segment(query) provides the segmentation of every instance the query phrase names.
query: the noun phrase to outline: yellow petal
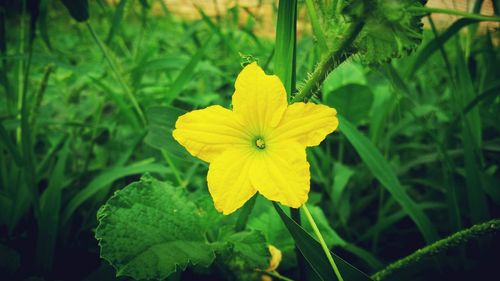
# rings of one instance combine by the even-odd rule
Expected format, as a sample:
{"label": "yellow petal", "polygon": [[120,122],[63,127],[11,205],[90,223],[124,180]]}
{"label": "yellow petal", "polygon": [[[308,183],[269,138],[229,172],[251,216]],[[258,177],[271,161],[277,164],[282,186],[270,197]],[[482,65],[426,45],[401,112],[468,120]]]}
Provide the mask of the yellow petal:
{"label": "yellow petal", "polygon": [[310,179],[309,164],[306,158],[305,147],[296,142],[290,141],[286,142],[268,144],[263,152],[257,152],[250,173],[253,186],[265,197],[270,200],[279,202],[289,207],[298,208],[307,201],[310,184]]}
{"label": "yellow petal", "polygon": [[265,271],[270,272],[275,271],[278,267],[279,266],[282,259],[282,253],[279,249],[274,246],[270,244],[268,246],[269,251],[271,255],[271,258],[269,266]]}
{"label": "yellow petal", "polygon": [[277,128],[274,129],[269,137],[269,142],[280,142],[286,140],[295,140],[306,146],[316,146],[329,134],[338,128],[338,119],[336,115],[337,113],[335,109],[324,105],[298,102],[289,106],[285,112]]}
{"label": "yellow petal", "polygon": [[231,111],[219,106],[211,106],[204,109],[191,111],[179,117],[176,123],[173,133],[173,138],[182,145],[193,155],[205,161],[210,162],[228,148],[244,145],[248,145],[251,139],[247,129],[243,126],[240,118]]}
{"label": "yellow petal", "polygon": [[232,99],[233,111],[243,117],[246,123],[254,134],[262,136],[266,134],[269,130],[277,125],[286,109],[287,105],[286,91],[282,83],[278,77],[274,75],[266,75],[264,71],[254,62],[246,66],[237,77],[235,84],[235,91]]}
{"label": "yellow petal", "polygon": [[238,209],[257,192],[252,186],[249,175],[250,169],[255,151],[249,147],[239,147],[241,148],[230,149],[226,151],[212,162],[210,164],[207,178],[209,191],[212,197],[216,209],[226,215],[230,214]]}

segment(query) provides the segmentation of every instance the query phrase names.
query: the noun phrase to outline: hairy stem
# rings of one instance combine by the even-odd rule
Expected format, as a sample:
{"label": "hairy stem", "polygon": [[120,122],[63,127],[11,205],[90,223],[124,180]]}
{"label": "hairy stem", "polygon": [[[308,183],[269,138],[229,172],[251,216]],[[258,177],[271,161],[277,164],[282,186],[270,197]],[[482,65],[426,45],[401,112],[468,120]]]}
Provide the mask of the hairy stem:
{"label": "hairy stem", "polygon": [[464,17],[464,18],[475,19],[483,21],[491,21],[500,22],[500,17],[496,16],[491,16],[472,13],[461,11],[456,10],[439,8],[423,7],[412,7],[407,9],[408,12],[423,13],[436,13],[454,15]]}
{"label": "hairy stem", "polygon": [[350,26],[346,35],[340,43],[338,48],[336,48],[323,57],[323,58],[303,87],[299,91],[292,100],[292,102],[307,101],[315,93],[316,93],[330,72],[352,55],[350,51],[352,43],[365,25],[363,21],[358,21]]}
{"label": "hairy stem", "polygon": [[494,219],[487,222],[475,225],[467,229],[457,232],[452,235],[445,238],[423,248],[419,249],[410,255],[391,264],[382,270],[372,275],[372,279],[376,281],[384,280],[385,279],[396,271],[409,266],[427,257],[434,256],[446,250],[463,244],[473,239],[500,231],[500,219]]}

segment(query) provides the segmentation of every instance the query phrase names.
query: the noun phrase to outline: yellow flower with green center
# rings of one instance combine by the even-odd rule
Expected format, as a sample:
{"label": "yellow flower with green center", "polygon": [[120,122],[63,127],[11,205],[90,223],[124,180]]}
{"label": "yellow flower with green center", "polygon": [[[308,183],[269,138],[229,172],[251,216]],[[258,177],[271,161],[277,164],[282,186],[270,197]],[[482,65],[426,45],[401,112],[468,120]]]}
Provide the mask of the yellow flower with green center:
{"label": "yellow flower with green center", "polygon": [[307,201],[310,184],[309,164],[306,158],[306,147],[318,145],[325,137],[337,128],[338,122],[335,109],[322,105],[298,102],[288,105],[285,88],[277,76],[267,74],[255,63],[251,63],[242,70],[235,82],[235,91],[232,97],[232,111],[217,105],[189,112],[179,117],[172,136],[193,155],[209,163],[209,169],[207,178],[209,191],[213,199],[215,207],[218,211],[229,214],[238,209],[258,191],[262,195],[268,199],[296,209]]}

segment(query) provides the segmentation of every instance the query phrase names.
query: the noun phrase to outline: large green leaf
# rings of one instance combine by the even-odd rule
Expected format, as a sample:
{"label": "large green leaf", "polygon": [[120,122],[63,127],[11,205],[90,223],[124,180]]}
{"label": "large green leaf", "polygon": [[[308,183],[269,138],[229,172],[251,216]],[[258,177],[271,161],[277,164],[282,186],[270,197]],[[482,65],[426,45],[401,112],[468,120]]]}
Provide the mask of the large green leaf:
{"label": "large green leaf", "polygon": [[421,15],[416,15],[407,9],[422,7],[422,2],[426,2],[419,0],[394,0],[390,1],[382,0],[376,0],[360,1],[348,0],[343,2],[342,13],[336,13],[332,15],[329,23],[330,37],[335,44],[337,38],[342,37],[349,25],[353,22],[361,20],[365,23],[363,28],[359,35],[354,42],[355,52],[361,56],[362,61],[370,64],[374,64],[387,61],[393,58],[400,57],[412,51],[421,43],[422,37],[422,30]]}
{"label": "large green leaf", "polygon": [[399,181],[389,164],[384,158],[378,149],[362,134],[349,122],[341,116],[339,116],[339,127],[341,131],[353,146],[363,161],[377,179],[389,192],[393,197],[413,220],[421,232],[428,243],[435,241],[438,237],[437,233],[426,214],[422,211],[407,193]]}
{"label": "large green leaf", "polygon": [[[273,203],[276,210],[295,241],[297,247],[316,274],[319,280],[338,280],[327,258],[323,252],[321,245],[312,237],[299,225],[289,217],[285,213],[277,203]],[[332,252],[332,256],[344,280],[355,281],[363,281],[372,280],[368,276]]]}
{"label": "large green leaf", "polygon": [[328,105],[333,107],[341,114],[347,118],[352,122],[356,124],[368,118],[369,113],[373,102],[374,96],[370,88],[364,85],[356,84],[348,84],[337,89],[329,94],[325,102]]}
{"label": "large green leaf", "polygon": [[99,224],[96,231],[96,237],[101,248],[101,256],[117,269],[117,276],[129,276],[135,279],[164,279],[179,268],[184,269],[190,264],[204,266],[209,266],[215,258],[212,246],[206,241],[201,223],[202,217],[195,204],[189,200],[184,189],[172,186],[146,175],[142,177],[141,181],[133,183],[115,193],[99,211],[98,216]]}

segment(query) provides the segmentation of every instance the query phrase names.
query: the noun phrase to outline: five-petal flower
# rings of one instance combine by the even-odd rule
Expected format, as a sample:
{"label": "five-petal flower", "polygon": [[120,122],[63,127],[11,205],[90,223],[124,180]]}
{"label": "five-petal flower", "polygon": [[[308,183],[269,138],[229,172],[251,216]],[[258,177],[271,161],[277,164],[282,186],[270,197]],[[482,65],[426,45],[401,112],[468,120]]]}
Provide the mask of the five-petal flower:
{"label": "five-petal flower", "polygon": [[257,191],[269,200],[276,201],[291,207],[298,208],[307,201],[310,184],[309,164],[306,158],[306,147],[318,145],[325,137],[337,128],[338,122],[335,109],[322,105],[300,102],[288,105],[284,87],[278,76],[268,75],[254,62],[244,68],[236,79],[232,101],[233,109],[229,110],[217,105],[189,112],[179,117],[172,136],[193,155],[210,163],[207,179],[209,191],[213,199],[216,209],[226,214],[230,214],[239,208],[254,195]]}

